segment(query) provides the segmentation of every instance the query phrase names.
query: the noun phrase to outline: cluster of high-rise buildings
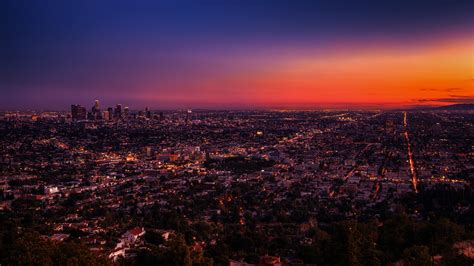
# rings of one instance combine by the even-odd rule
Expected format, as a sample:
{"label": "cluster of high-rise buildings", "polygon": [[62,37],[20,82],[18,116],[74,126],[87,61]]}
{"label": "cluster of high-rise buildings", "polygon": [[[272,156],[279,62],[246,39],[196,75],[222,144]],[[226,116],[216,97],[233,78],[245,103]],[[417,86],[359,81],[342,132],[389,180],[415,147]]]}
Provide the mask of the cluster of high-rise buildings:
{"label": "cluster of high-rise buildings", "polygon": [[77,121],[88,120],[92,121],[101,120],[109,121],[126,119],[135,118],[148,118],[146,119],[156,118],[163,119],[163,112],[154,115],[147,107],[144,111],[142,110],[138,111],[138,113],[131,113],[126,105],[123,109],[121,104],[116,104],[115,108],[109,107],[105,110],[101,110],[99,100],[95,100],[95,102],[90,111],[87,111],[86,107],[76,104],[71,105],[71,117],[73,121]]}

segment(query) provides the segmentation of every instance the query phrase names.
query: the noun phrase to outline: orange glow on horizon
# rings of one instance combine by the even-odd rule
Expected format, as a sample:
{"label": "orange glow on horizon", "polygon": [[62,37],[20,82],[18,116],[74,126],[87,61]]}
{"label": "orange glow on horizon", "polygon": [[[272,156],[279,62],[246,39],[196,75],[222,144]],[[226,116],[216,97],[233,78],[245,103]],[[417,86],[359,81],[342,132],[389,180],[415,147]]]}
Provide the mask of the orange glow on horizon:
{"label": "orange glow on horizon", "polygon": [[346,55],[331,54],[323,57],[297,59],[272,73],[262,76],[254,76],[255,87],[264,88],[255,92],[261,92],[260,99],[264,101],[317,102],[378,103],[388,102],[410,104],[415,104],[422,99],[455,98],[451,96],[473,96],[473,52],[471,43],[465,44],[436,47],[426,50],[404,54],[390,51],[377,51],[373,53],[352,54]]}
{"label": "orange glow on horizon", "polygon": [[[259,106],[292,105],[329,105],[333,104],[364,105],[377,104],[390,107],[421,105],[436,105],[451,104],[464,100],[471,102],[474,98],[473,76],[474,78],[473,53],[474,43],[472,39],[465,39],[461,41],[440,42],[415,49],[390,48],[358,51],[335,49],[322,54],[317,52],[314,56],[296,56],[279,60],[279,58],[269,60],[278,63],[232,72],[226,75],[209,78],[187,85],[192,87],[184,97],[188,98],[191,94],[197,102],[204,103],[220,102],[225,103],[244,103]],[[168,95],[170,101],[180,101],[182,96],[176,95]]]}

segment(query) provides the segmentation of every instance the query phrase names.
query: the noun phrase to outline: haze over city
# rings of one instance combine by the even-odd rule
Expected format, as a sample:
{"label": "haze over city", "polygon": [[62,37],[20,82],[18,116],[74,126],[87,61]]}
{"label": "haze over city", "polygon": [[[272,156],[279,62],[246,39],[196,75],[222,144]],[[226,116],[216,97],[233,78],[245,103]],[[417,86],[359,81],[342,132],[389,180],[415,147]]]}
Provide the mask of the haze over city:
{"label": "haze over city", "polygon": [[120,102],[135,108],[218,108],[346,108],[357,107],[393,108],[473,102],[473,31],[474,21],[472,1],[405,1],[145,1],[50,1],[2,1],[0,84],[2,109],[44,109],[67,110],[71,102],[85,104],[97,99],[110,106]]}

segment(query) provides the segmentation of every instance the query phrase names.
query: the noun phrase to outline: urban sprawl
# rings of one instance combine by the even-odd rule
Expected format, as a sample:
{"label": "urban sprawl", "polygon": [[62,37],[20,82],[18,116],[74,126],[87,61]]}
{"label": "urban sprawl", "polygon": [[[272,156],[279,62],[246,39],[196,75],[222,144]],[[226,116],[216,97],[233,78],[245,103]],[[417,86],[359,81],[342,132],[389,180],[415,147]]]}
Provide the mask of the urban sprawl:
{"label": "urban sprawl", "polygon": [[[91,109],[74,104],[68,112],[0,112],[0,209],[3,246],[12,254],[2,255],[3,264],[8,265],[9,256],[15,256],[18,239],[41,245],[65,245],[73,242],[97,259],[96,264],[217,265],[374,265],[403,263],[427,253],[431,262],[437,265],[449,264],[460,257],[473,259],[472,208],[471,182],[474,178],[474,113],[470,111],[403,110],[399,111],[344,111],[330,110],[308,111],[277,110],[235,111],[186,110],[175,111],[133,110],[119,105],[103,109],[97,100]],[[5,237],[13,234],[10,248]]]}

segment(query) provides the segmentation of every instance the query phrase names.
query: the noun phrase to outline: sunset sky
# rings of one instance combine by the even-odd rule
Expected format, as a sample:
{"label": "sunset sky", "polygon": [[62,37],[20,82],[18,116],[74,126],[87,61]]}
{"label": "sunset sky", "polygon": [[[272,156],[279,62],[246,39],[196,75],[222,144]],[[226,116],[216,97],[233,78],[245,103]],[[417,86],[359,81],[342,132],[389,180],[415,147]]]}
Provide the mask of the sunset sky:
{"label": "sunset sky", "polygon": [[0,2],[0,109],[67,109],[73,102],[90,107],[96,98],[106,107],[119,103],[135,108],[149,107],[154,108],[338,108],[365,107],[392,108],[474,102],[474,0],[436,0],[340,1],[336,0],[290,1],[232,0],[210,1],[120,1],[9,0]]}

